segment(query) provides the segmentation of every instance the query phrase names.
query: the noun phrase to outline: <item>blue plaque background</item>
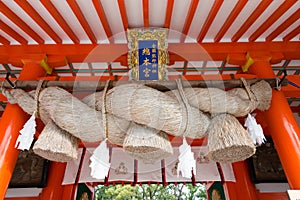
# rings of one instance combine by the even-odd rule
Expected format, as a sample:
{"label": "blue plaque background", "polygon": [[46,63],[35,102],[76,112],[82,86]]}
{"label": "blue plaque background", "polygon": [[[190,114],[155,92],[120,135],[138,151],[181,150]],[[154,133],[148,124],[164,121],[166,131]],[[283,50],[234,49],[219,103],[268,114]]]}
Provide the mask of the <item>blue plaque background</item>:
{"label": "blue plaque background", "polygon": [[158,41],[156,40],[139,40],[138,43],[138,48],[139,68],[139,80],[157,80],[159,79],[158,74]]}

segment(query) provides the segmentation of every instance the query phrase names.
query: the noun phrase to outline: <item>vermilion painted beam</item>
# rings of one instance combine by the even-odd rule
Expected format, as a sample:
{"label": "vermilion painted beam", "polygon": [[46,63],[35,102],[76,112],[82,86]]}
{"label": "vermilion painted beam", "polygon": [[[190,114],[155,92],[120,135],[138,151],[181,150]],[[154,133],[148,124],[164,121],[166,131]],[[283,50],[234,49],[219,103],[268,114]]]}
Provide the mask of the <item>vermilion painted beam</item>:
{"label": "vermilion painted beam", "polygon": [[149,1],[147,0],[143,0],[143,15],[144,23],[144,27],[149,27]]}
{"label": "vermilion painted beam", "polygon": [[217,34],[214,39],[215,42],[219,42],[227,31],[234,21],[239,14],[242,10],[248,1],[249,0],[239,0],[236,4],[235,6],[226,20],[221,28]]}
{"label": "vermilion painted beam", "polygon": [[209,13],[207,18],[204,23],[202,28],[197,38],[198,43],[199,42],[203,42],[202,41],[204,38],[211,25],[217,14],[223,2],[223,0],[215,0],[213,5]]}
{"label": "vermilion painted beam", "polygon": [[0,0],[0,11],[8,18],[14,23],[18,26],[33,39],[38,43],[42,44],[44,43],[44,39],[43,39],[34,31],[19,17],[12,11],[2,2]]}
{"label": "vermilion painted beam", "polygon": [[97,44],[97,39],[94,34],[85,17],[80,8],[75,0],[67,0],[68,5],[69,5],[73,12],[76,16],[81,25],[85,31],[89,38],[93,44]]}
{"label": "vermilion painted beam", "polygon": [[80,42],[80,41],[76,35],[65,20],[64,19],[57,9],[55,7],[51,1],[47,0],[41,0],[41,2],[43,5],[48,11],[60,26],[70,38],[75,44],[81,43]]}
{"label": "vermilion painted beam", "polygon": [[125,32],[128,28],[128,19],[126,11],[126,9],[125,5],[124,0],[118,0],[118,3],[121,16],[123,24],[123,25]]}
{"label": "vermilion painted beam", "polygon": [[107,19],[101,2],[100,0],[94,0],[92,1],[95,8],[97,12],[99,18],[105,31],[106,35],[108,39],[111,43],[113,42],[112,33],[112,32]]}
{"label": "vermilion painted beam", "polygon": [[283,41],[288,41],[295,37],[296,36],[300,33],[300,25],[292,31],[283,38]]}
{"label": "vermilion painted beam", "polygon": [[294,13],[280,25],[267,37],[266,36],[266,41],[271,41],[281,33],[285,30],[292,24],[297,20],[300,19],[300,8]]}
{"label": "vermilion painted beam", "polygon": [[166,11],[165,21],[164,24],[164,28],[169,28],[170,26],[171,19],[174,5],[174,0],[168,0]]}
{"label": "vermilion painted beam", "polygon": [[190,26],[194,17],[195,13],[196,10],[199,2],[199,0],[192,0],[191,4],[190,5],[187,18],[186,18],[184,26],[182,32],[181,42],[184,42],[185,39],[187,34],[188,34],[188,32],[190,28]]}
{"label": "vermilion painted beam", "polygon": [[62,43],[62,39],[57,35],[49,25],[39,14],[27,1],[21,0],[15,0],[15,1],[30,17],[46,32],[55,42],[59,44]]}
{"label": "vermilion painted beam", "polygon": [[288,1],[284,1],[284,3],[282,3],[280,7],[276,9],[273,13],[258,29],[249,37],[249,41],[254,41],[269,28],[272,24],[286,12],[293,4],[297,2],[297,0],[290,0]]}
{"label": "vermilion painted beam", "polygon": [[[20,45],[0,46],[0,63],[11,63],[11,60],[16,60],[16,58],[22,58],[28,54],[45,54],[51,57],[59,56],[65,58],[70,62],[103,62],[122,61],[127,59],[128,48],[127,44],[100,44],[96,45],[90,44],[72,44],[52,45]],[[169,43],[168,48],[171,61],[177,60],[180,61],[184,60],[193,61],[213,60],[218,61],[223,61],[227,59],[228,54],[241,54],[245,55],[249,51],[280,52],[284,55],[282,59],[289,60],[293,60],[300,59],[300,42],[257,42],[243,43],[237,42],[239,43],[205,43],[201,44],[191,43]]]}
{"label": "vermilion painted beam", "polygon": [[4,37],[0,35],[0,43],[4,45],[9,45],[10,43],[10,41],[5,38]]}
{"label": "vermilion painted beam", "polygon": [[21,44],[26,44],[29,42],[19,34],[6,24],[4,22],[0,21],[0,25],[1,29],[9,35],[16,40]]}
{"label": "vermilion painted beam", "polygon": [[[294,97],[299,98],[300,96],[300,90],[292,85],[290,84],[287,86],[281,88],[283,89],[281,89],[284,93],[284,95],[288,98],[296,98]],[[300,75],[288,75],[287,78],[290,82],[292,82],[297,85],[300,85]]]}
{"label": "vermilion painted beam", "polygon": [[241,27],[234,35],[231,40],[234,42],[238,41],[240,38],[250,27],[256,20],[267,8],[270,4],[271,4],[272,0],[263,0],[265,1],[261,1],[261,2],[246,21]]}

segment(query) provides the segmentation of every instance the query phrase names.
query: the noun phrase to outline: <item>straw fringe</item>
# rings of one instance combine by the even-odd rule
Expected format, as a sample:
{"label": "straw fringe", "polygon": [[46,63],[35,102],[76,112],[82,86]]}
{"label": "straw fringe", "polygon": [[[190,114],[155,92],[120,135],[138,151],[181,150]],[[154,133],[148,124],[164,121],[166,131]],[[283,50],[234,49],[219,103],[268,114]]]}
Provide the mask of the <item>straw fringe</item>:
{"label": "straw fringe", "polygon": [[166,133],[147,127],[133,123],[132,123],[125,138],[123,145],[124,151],[134,158],[142,161],[146,163],[152,163],[158,160],[164,159],[165,158],[173,153],[173,149],[170,141]]}
{"label": "straw fringe", "polygon": [[52,121],[50,121],[45,127],[41,133],[38,139],[35,143],[33,147],[33,151],[38,155],[49,160],[59,162],[66,162],[74,160],[78,159],[77,158],[78,143],[77,138],[73,136],[65,131],[61,129]]}
{"label": "straw fringe", "polygon": [[209,155],[211,159],[217,162],[235,162],[239,161],[244,160],[251,156],[255,153],[255,146],[251,138],[247,132],[235,117],[229,114],[222,114],[214,117],[211,124],[208,129],[207,134],[208,132],[208,145]]}

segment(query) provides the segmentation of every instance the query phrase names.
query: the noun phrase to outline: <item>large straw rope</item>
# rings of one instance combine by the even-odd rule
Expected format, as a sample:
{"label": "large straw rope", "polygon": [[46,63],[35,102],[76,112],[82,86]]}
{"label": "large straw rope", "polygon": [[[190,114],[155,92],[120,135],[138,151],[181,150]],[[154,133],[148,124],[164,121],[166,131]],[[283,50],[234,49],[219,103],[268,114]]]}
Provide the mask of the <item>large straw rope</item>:
{"label": "large straw rope", "polygon": [[[262,80],[252,85],[253,86],[248,86],[245,81],[244,84],[246,89],[240,88],[235,88],[227,91],[217,88],[184,88],[184,92],[187,99],[190,105],[194,107],[199,109],[204,112],[208,112],[212,114],[228,113],[233,115],[236,117],[240,117],[245,116],[250,113],[257,109],[262,110],[266,110],[269,108],[272,96],[272,89],[266,81]],[[177,90],[167,92],[167,94],[175,99],[175,94],[179,92]]]}
{"label": "large straw rope", "polygon": [[[108,114],[106,114],[108,126],[107,124],[108,132],[108,139],[111,143],[116,144],[122,146],[126,135],[126,133],[129,127],[131,122],[125,119],[120,118],[111,114],[107,113]],[[102,112],[102,100],[103,92],[97,92],[90,95],[89,95],[82,99],[82,102],[86,104],[91,108],[96,110],[100,112]]]}
{"label": "large straw rope", "polygon": [[[189,114],[192,116],[187,117],[180,104],[181,100],[168,95],[151,88],[138,84],[119,85],[108,91],[107,96],[107,110],[110,115],[108,115],[108,122],[113,125],[108,125],[109,133],[124,134],[128,129],[130,121],[160,130],[176,136],[182,136],[186,125],[183,121],[187,119],[193,121],[186,123],[191,127],[187,127],[185,133],[187,137],[197,138],[203,137],[210,122],[209,118],[203,113],[194,107],[199,108],[205,112],[218,113],[230,113],[238,116],[247,114],[253,110],[253,106],[246,105],[246,107],[242,107],[244,100],[248,105],[247,97],[242,99],[238,96],[234,96],[230,92],[226,92],[215,88],[211,89],[189,88],[184,89],[185,95],[191,107]],[[102,126],[102,115],[98,105],[102,105],[95,94],[95,105],[98,109],[95,110],[71,95],[70,93],[60,88],[54,87],[49,87],[41,91],[39,100],[41,109],[45,111],[49,116],[59,127],[63,129],[84,141],[94,142],[102,140],[105,136]],[[10,91],[7,96],[11,95],[15,99],[9,98],[12,102],[16,101],[21,107],[25,107],[23,102],[30,102],[30,97],[18,89]],[[30,106],[23,109],[31,115],[34,109]],[[268,105],[269,100],[265,100],[264,103]],[[243,109],[236,110],[239,105]],[[213,105],[219,105],[218,109]],[[174,96],[176,97],[176,91],[174,91]],[[234,109],[234,114],[230,111]],[[122,139],[117,143],[122,143]],[[264,95],[264,92],[259,93]]]}
{"label": "large straw rope", "polygon": [[[220,119],[227,122],[230,117],[221,118],[217,116],[213,120],[215,124],[211,124],[208,116],[202,112],[219,113],[230,113],[236,116],[243,116],[258,108],[263,110],[269,107],[271,99],[270,85],[260,82],[250,87],[244,83],[245,89],[237,88],[227,92],[216,88],[203,89],[197,88],[184,88],[178,83],[178,89],[167,93],[163,93],[151,88],[138,84],[130,84],[118,86],[108,91],[105,97],[103,92],[93,94],[83,99],[83,102],[74,97],[68,92],[60,88],[54,87],[46,88],[39,93],[39,112],[42,119],[47,125],[45,129],[46,133],[41,136],[42,142],[38,142],[40,154],[46,153],[49,158],[58,161],[71,160],[77,146],[74,136],[91,143],[105,139],[105,132],[103,128],[103,107],[106,106],[107,112],[104,116],[108,119],[104,126],[108,129],[108,139],[113,143],[123,146],[128,153],[135,158],[154,161],[163,158],[171,153],[171,144],[165,132],[178,136],[185,136],[193,138],[205,137],[206,131],[209,135],[209,145],[216,148],[211,150],[211,154],[214,160],[221,161],[235,161],[243,159],[254,152],[252,144],[248,143],[246,135],[242,141],[232,140],[236,135],[242,136],[246,134],[234,123],[229,121],[226,125],[227,130],[231,130],[235,134],[222,135],[220,146],[216,145],[213,138],[218,129],[225,130],[220,125]],[[27,113],[31,114],[36,110],[35,92],[27,93],[18,89],[4,92],[10,102],[19,104]],[[60,136],[54,145],[61,145],[63,140],[72,144],[67,148],[69,152],[58,151],[39,145],[51,140],[51,130]],[[144,134],[151,132],[149,136]],[[69,132],[73,137],[69,137]],[[104,97],[107,102],[103,101]]]}
{"label": "large straw rope", "polygon": [[[107,96],[107,111],[116,116],[159,130],[163,130],[163,131],[176,136],[182,136],[184,131],[187,137],[199,138],[204,136],[210,121],[208,117],[200,111],[195,108],[191,108],[190,117],[187,117],[187,113],[183,111],[182,107],[177,100],[163,93],[149,87],[137,84],[119,85],[108,91]],[[186,123],[183,123],[186,120],[192,120],[188,122],[187,121],[188,127],[185,129]]]}
{"label": "large straw rope", "polygon": [[[78,139],[71,134],[65,131],[56,125],[51,119],[47,112],[44,108],[39,106],[37,112],[39,113],[38,117],[39,116],[46,126],[40,134],[37,140],[34,144],[33,149],[36,154],[46,159],[58,162],[65,162],[77,159]],[[14,89],[9,92],[5,90],[5,92],[8,97],[8,101],[13,103],[17,103],[25,112],[31,115],[33,114],[36,108],[36,100],[34,99],[37,91],[32,91],[28,93],[20,89]]]}
{"label": "large straw rope", "polygon": [[40,106],[44,108],[49,114],[51,118],[59,127],[63,129],[84,141],[91,142],[100,141],[105,138],[105,134],[103,131],[102,117],[101,112],[96,111],[85,104],[68,92],[60,88],[56,87],[49,87],[41,91],[39,99],[40,103]]}

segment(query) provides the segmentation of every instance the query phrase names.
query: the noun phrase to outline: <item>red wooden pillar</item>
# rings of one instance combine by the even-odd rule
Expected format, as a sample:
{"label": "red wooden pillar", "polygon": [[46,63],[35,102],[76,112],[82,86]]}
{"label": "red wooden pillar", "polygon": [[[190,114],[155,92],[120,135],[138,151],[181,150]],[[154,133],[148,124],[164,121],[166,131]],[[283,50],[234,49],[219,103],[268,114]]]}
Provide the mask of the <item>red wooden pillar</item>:
{"label": "red wooden pillar", "polygon": [[225,196],[227,200],[237,200],[240,198],[238,198],[235,185],[237,184],[233,182],[227,182],[223,183],[223,184]]}
{"label": "red wooden pillar", "polygon": [[[299,171],[300,167],[300,131],[299,127],[287,102],[283,92],[279,91],[273,90],[273,95],[270,109],[262,113],[268,125],[268,129],[271,135],[273,140],[280,159],[287,178],[289,184],[292,189],[300,189],[300,175]],[[266,56],[253,52],[248,53],[248,54],[254,62],[249,69],[249,73],[255,74],[260,78],[274,78],[275,75],[270,65],[269,60]]]}
{"label": "red wooden pillar", "polygon": [[[52,200],[63,199],[65,198],[61,198],[65,195],[68,196],[67,194],[64,194],[64,186],[61,185],[63,180],[64,175],[66,166],[66,163],[52,162],[50,168],[50,170],[48,174],[48,179],[47,184],[45,188],[43,188],[42,192],[40,195],[40,199],[43,200]],[[65,192],[67,192],[67,187],[66,190]]]}
{"label": "red wooden pillar", "polygon": [[[0,124],[0,178],[1,182],[0,187],[0,199],[4,199],[5,194],[11,178],[18,156],[19,151],[14,147],[15,143],[20,131],[23,127],[29,117],[18,105],[7,104],[7,105],[1,119]],[[37,77],[41,77],[45,75],[45,70],[36,62],[32,62],[27,60],[24,61],[24,65],[20,75],[19,80],[36,80]]]}
{"label": "red wooden pillar", "polygon": [[72,195],[73,191],[75,188],[76,187],[72,184],[67,184],[69,185],[64,185],[63,187],[63,191],[61,199],[71,200],[72,199]]}
{"label": "red wooden pillar", "polygon": [[245,161],[241,161],[232,164],[236,180],[236,182],[227,182],[223,183],[224,190],[226,198],[226,199],[231,200],[238,200],[243,199],[252,200],[256,200],[258,199],[257,195],[257,191],[254,184],[251,181],[247,164]]}
{"label": "red wooden pillar", "polygon": [[236,180],[236,182],[234,185],[236,194],[233,195],[233,194],[230,195],[230,199],[232,200],[235,198],[231,198],[234,196],[237,197],[237,200],[243,199],[252,200],[257,200],[256,190],[255,186],[252,182],[250,178],[249,171],[246,161],[239,161],[241,162],[236,162],[232,164]]}

